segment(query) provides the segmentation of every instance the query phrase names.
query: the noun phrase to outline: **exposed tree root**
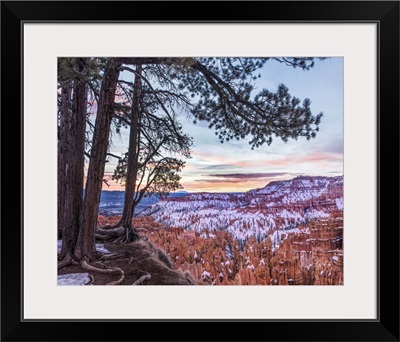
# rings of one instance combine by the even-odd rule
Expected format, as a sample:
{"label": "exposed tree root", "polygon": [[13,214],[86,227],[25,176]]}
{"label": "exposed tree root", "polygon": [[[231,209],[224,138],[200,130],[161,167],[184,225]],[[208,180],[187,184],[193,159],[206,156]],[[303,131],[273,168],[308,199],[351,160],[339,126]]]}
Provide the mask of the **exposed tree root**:
{"label": "exposed tree root", "polygon": [[121,237],[119,237],[112,242],[116,243],[122,243],[122,242],[124,238],[122,235]]}
{"label": "exposed tree root", "polygon": [[116,281],[111,282],[105,285],[119,285],[124,279],[124,271],[120,268],[116,267],[100,268],[95,267],[89,264],[86,260],[82,260],[80,264],[83,269],[88,271],[109,274],[121,274],[121,278]]}
{"label": "exposed tree root", "polygon": [[123,231],[124,229],[124,234],[118,238],[113,242],[118,243],[120,243],[127,244],[135,241],[139,239],[140,237],[140,236],[135,229],[131,228],[132,229],[129,229],[122,227]]}
{"label": "exposed tree root", "polygon": [[116,237],[116,239],[112,242],[116,243],[120,243],[127,244],[139,240],[140,236],[137,230],[133,228],[127,228],[121,225],[117,225],[111,228],[102,228],[98,227],[96,230],[96,237],[100,240],[106,240],[111,237]]}
{"label": "exposed tree root", "polygon": [[89,282],[85,284],[85,286],[93,284],[94,280],[94,279],[93,275],[89,274],[90,281]]}
{"label": "exposed tree root", "polygon": [[66,256],[65,258],[59,261],[57,267],[58,265],[58,269],[60,269],[67,266],[71,265],[73,262],[72,263],[72,258],[70,256]]}
{"label": "exposed tree root", "polygon": [[120,279],[119,279],[116,281],[111,282],[105,285],[117,285],[121,284],[125,277],[124,274],[123,270],[121,268],[121,274],[122,272]]}
{"label": "exposed tree root", "polygon": [[138,241],[136,240],[140,239],[140,235],[138,233],[135,229],[131,228],[132,229],[125,229],[125,236],[122,242],[126,244],[131,242]]}
{"label": "exposed tree root", "polygon": [[107,236],[107,235],[112,236],[117,236],[115,237],[123,236],[125,233],[125,228],[123,227],[116,227],[118,228],[105,229],[101,228],[97,228],[96,230],[96,234],[104,235]]}
{"label": "exposed tree root", "polygon": [[103,254],[100,258],[100,260],[111,259],[120,258],[118,257],[127,256],[130,254],[126,252],[119,252],[121,253],[117,253]]}
{"label": "exposed tree root", "polygon": [[95,238],[98,240],[105,241],[109,239],[110,239],[110,235],[96,234],[95,233]]}
{"label": "exposed tree root", "polygon": [[102,273],[109,274],[117,274],[121,272],[121,269],[117,267],[107,268],[100,268],[90,265],[86,260],[82,260],[81,263],[81,267],[86,270],[89,271]]}
{"label": "exposed tree root", "polygon": [[104,260],[105,263],[111,263],[115,261],[117,261],[121,262],[126,261],[128,264],[129,265],[135,260],[140,262],[140,259],[138,258],[132,257],[134,256],[129,257],[129,254],[128,256],[124,258],[120,258],[116,259],[117,258],[109,259]]}
{"label": "exposed tree root", "polygon": [[143,283],[144,281],[149,280],[151,279],[151,275],[148,273],[142,276],[133,283],[132,285],[139,285]]}

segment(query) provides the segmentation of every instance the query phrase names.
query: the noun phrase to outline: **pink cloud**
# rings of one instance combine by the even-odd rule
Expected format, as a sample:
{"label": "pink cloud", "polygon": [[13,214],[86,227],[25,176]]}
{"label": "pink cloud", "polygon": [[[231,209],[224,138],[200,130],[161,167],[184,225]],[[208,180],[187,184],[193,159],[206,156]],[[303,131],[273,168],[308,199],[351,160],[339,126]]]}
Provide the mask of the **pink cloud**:
{"label": "pink cloud", "polygon": [[242,181],[246,181],[247,180],[257,178],[264,178],[262,179],[280,176],[286,175],[289,173],[283,172],[271,172],[269,173],[240,173],[220,174],[213,174],[207,175],[211,177],[238,179]]}
{"label": "pink cloud", "polygon": [[198,158],[204,161],[212,162],[216,164],[228,164],[234,167],[256,167],[273,166],[277,167],[282,166],[287,166],[291,164],[313,163],[322,162],[320,161],[329,162],[333,162],[342,161],[343,157],[340,155],[333,153],[328,153],[316,152],[311,154],[303,155],[296,155],[286,156],[280,159],[246,160],[241,161],[239,160],[223,156],[218,156],[204,153],[196,151],[193,155],[193,157]]}

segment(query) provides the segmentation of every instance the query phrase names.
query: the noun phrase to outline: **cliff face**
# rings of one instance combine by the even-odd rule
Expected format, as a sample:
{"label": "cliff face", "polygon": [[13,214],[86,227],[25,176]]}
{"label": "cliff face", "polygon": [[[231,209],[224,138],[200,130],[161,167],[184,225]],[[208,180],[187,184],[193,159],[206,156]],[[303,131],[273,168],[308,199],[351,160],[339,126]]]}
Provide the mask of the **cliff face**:
{"label": "cliff face", "polygon": [[[165,227],[183,228],[187,230],[200,232],[204,230],[211,231],[224,231],[230,233],[234,239],[238,241],[241,247],[253,236],[259,242],[270,236],[273,244],[278,244],[279,236],[283,231],[298,232],[297,227],[312,220],[322,218],[328,218],[332,212],[343,209],[343,177],[298,177],[289,181],[272,182],[262,189],[252,190],[242,194],[219,194],[207,193],[191,194],[177,198],[171,198],[159,202],[143,212],[142,216],[151,216]],[[272,233],[277,230],[277,235]]]}

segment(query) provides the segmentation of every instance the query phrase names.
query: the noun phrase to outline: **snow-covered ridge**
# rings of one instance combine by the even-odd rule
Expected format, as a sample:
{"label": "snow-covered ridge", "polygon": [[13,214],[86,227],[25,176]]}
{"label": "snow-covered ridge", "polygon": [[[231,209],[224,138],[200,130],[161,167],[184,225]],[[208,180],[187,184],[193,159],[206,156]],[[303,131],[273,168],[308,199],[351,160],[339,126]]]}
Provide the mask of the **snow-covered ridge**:
{"label": "snow-covered ridge", "polygon": [[265,187],[261,189],[250,190],[247,194],[256,195],[269,195],[269,199],[279,199],[281,203],[285,204],[313,199],[324,194],[330,195],[338,192],[343,195],[343,176],[333,177],[314,177],[300,176],[291,180],[283,181],[275,181],[270,183]]}
{"label": "snow-covered ridge", "polygon": [[238,241],[244,242],[254,235],[260,241],[270,234],[270,230],[293,230],[300,224],[304,223],[313,218],[324,218],[329,217],[330,213],[336,210],[343,210],[343,177],[306,177],[302,176],[289,180],[272,182],[262,189],[257,189],[241,194],[207,193],[190,194],[177,198],[169,198],[159,202],[144,211],[140,215],[150,215],[158,222],[162,223],[167,227],[182,227],[188,230],[204,231],[226,230]]}
{"label": "snow-covered ridge", "polygon": [[197,211],[205,208],[222,209],[227,209],[245,207],[249,205],[249,202],[244,195],[216,193],[198,193],[194,194],[191,194],[176,198],[168,198],[157,203],[144,212],[144,216],[150,212],[156,211],[160,208],[173,210],[175,212],[188,211],[186,210]]}

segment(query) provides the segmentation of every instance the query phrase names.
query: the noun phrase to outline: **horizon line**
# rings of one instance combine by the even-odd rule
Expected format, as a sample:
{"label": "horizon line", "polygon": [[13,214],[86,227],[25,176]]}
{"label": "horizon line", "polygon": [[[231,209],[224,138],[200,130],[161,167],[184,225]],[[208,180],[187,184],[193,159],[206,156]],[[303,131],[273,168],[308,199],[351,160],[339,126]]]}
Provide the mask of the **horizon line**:
{"label": "horizon line", "polygon": [[[292,178],[290,178],[279,180],[272,180],[266,183],[264,187],[258,188],[253,188],[248,190],[236,191],[218,191],[196,190],[191,191],[185,190],[181,190],[174,192],[170,192],[170,194],[185,193],[191,194],[194,193],[245,193],[252,190],[258,190],[263,188],[269,185],[270,183],[284,181],[293,180],[297,178],[313,177],[332,178],[338,177],[342,177],[345,175],[343,174],[335,176],[311,175],[299,175]],[[125,192],[125,190],[118,190],[114,189],[114,190],[103,189],[100,191],[109,192]],[[82,189],[85,190],[85,188]]]}

